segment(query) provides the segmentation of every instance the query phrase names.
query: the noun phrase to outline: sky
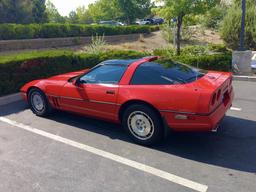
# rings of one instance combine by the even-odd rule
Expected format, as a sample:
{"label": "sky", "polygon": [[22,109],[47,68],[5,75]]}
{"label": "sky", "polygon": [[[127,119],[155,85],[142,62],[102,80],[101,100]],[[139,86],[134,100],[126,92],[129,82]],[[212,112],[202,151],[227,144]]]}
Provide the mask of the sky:
{"label": "sky", "polygon": [[86,7],[90,4],[95,2],[97,0],[50,0],[56,7],[61,15],[64,16],[68,16],[68,15],[71,11],[75,11],[77,7],[82,6],[86,6]]}
{"label": "sky", "polygon": [[91,3],[93,3],[97,0],[50,0],[56,7],[61,15],[66,16],[72,11],[74,10],[75,11],[77,7],[82,6],[87,6]]}

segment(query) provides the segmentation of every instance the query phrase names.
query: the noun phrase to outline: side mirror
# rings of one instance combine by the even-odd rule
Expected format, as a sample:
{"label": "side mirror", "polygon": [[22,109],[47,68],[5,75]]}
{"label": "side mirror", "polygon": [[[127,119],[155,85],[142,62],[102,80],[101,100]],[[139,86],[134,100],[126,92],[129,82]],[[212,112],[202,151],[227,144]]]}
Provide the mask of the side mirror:
{"label": "side mirror", "polygon": [[76,86],[80,86],[82,84],[86,83],[86,81],[82,80],[79,78],[75,79],[72,81],[72,83],[75,87]]}
{"label": "side mirror", "polygon": [[80,79],[78,78],[79,79],[75,79],[72,81],[72,85],[77,86],[80,84]]}

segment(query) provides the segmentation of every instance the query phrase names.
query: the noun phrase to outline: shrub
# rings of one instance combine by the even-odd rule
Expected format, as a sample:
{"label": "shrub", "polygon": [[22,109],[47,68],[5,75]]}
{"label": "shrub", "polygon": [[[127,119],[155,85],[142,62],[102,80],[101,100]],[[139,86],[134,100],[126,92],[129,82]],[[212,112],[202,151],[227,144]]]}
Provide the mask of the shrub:
{"label": "shrub", "polygon": [[227,7],[225,5],[221,4],[222,5],[218,5],[209,10],[206,14],[202,16],[202,21],[201,21],[204,26],[208,28],[212,28],[215,29],[219,27],[219,25],[223,19],[226,13]]}
{"label": "shrub", "polygon": [[[27,52],[18,54],[6,55],[0,57],[0,96],[17,92],[26,83],[32,80],[44,78],[55,75],[72,71],[82,70],[80,69],[90,68],[107,59],[121,59],[140,58],[151,54],[148,53],[135,51],[109,51],[96,54],[90,53],[75,53],[63,50],[56,51],[50,50],[52,51],[31,52]],[[231,67],[231,53],[205,55],[196,55],[198,52],[192,51],[196,54],[191,55],[182,54],[181,56],[175,56],[175,51],[171,49],[156,50],[153,54],[162,56],[164,60],[176,61],[184,63],[204,69],[211,70],[229,71]],[[192,49],[191,47],[186,49],[187,51]]]}
{"label": "shrub", "polygon": [[97,36],[92,36],[91,43],[87,50],[87,52],[91,53],[98,54],[104,50],[104,46],[108,44],[106,43],[104,35],[103,36],[95,35]]}
{"label": "shrub", "polygon": [[207,46],[209,47],[207,48],[211,51],[216,52],[222,53],[220,52],[225,53],[230,52],[225,45],[221,44],[211,44]]}
{"label": "shrub", "polygon": [[196,46],[187,46],[181,49],[181,55],[193,56],[204,55],[208,54],[208,47],[206,46],[194,45]]}
{"label": "shrub", "polygon": [[188,46],[181,49],[181,55],[179,56],[175,55],[175,51],[174,48],[156,49],[153,53],[162,57],[164,58],[162,59],[167,59],[187,64],[203,69],[209,70],[226,71],[230,71],[231,69],[232,57],[231,52],[228,51],[225,46],[221,45],[210,45],[208,46]]}
{"label": "shrub", "polygon": [[[238,1],[234,1],[226,16],[224,18],[221,29],[221,35],[224,40],[228,46],[229,47],[233,49],[238,49],[239,45],[239,41],[241,24],[241,1],[239,4]],[[256,49],[256,7],[255,0],[248,0],[247,3],[246,17],[245,28],[245,47],[248,49]]]}
{"label": "shrub", "polygon": [[127,34],[144,33],[148,33],[159,30],[159,26],[117,26],[95,25],[69,24],[59,24],[50,23],[46,24],[29,24],[25,25],[19,24],[0,24],[0,40],[24,39],[41,38],[51,38],[64,37],[87,36],[92,36],[97,34],[100,35],[120,35]]}
{"label": "shrub", "polygon": [[26,83],[32,80],[37,79],[46,78],[50,76],[68,72],[73,71],[79,70],[92,67],[105,60],[110,59],[114,59],[121,58],[125,59],[132,58],[139,58],[147,55],[144,53],[133,51],[109,51],[104,53],[96,54],[75,54],[69,51],[45,51],[43,52],[28,52],[16,55],[12,55],[4,56],[0,58],[0,96],[12,93],[18,92],[21,87]]}
{"label": "shrub", "polygon": [[224,71],[231,71],[232,57],[232,55],[230,54],[212,54],[214,55],[210,55],[192,56],[177,56],[172,58],[172,60],[187,64],[191,65],[195,67],[207,70]]}

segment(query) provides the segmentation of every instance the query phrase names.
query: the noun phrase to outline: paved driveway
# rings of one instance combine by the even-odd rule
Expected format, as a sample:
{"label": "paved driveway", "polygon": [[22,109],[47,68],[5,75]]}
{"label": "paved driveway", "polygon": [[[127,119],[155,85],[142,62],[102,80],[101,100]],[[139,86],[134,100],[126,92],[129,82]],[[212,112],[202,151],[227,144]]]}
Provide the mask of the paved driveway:
{"label": "paved driveway", "polygon": [[53,191],[68,192],[72,191],[77,192],[84,191],[89,192],[93,191],[98,192],[105,191],[118,192],[122,191],[154,192],[158,191],[175,192],[205,191],[212,192],[232,192],[236,191],[253,192],[256,188],[256,83],[250,82],[238,82],[234,82],[236,97],[232,108],[224,119],[220,130],[216,133],[173,133],[160,145],[150,148],[145,147],[134,144],[123,131],[120,126],[63,112],[59,112],[48,118],[35,117],[23,102],[14,103],[0,108],[0,191],[17,192],[28,192],[32,191],[45,192]]}

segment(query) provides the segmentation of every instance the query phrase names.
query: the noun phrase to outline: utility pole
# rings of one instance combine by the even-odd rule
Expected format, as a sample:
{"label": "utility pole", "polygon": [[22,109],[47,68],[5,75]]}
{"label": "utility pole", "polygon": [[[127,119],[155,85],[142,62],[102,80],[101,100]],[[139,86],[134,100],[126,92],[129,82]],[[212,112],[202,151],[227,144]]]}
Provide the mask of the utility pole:
{"label": "utility pole", "polygon": [[246,8],[246,0],[242,0],[242,13],[241,24],[240,39],[240,44],[239,51],[244,51],[245,49],[244,45],[245,33],[245,24]]}

